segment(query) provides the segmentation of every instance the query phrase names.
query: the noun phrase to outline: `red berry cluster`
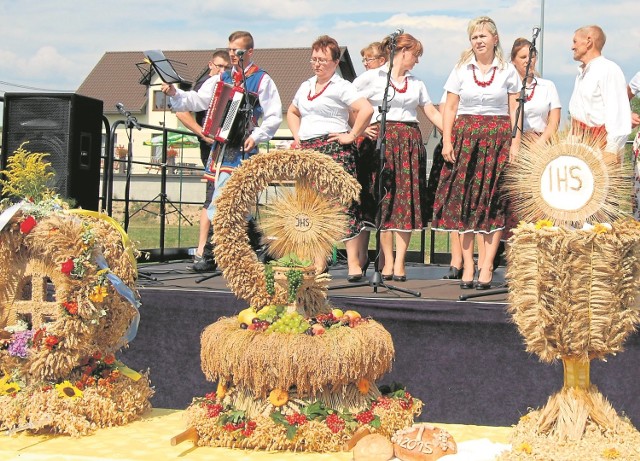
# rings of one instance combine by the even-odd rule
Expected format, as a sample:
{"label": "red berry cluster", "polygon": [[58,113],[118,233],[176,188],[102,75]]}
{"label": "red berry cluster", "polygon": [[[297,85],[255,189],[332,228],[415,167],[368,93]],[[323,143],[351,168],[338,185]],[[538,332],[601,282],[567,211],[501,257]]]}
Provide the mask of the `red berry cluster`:
{"label": "red berry cluster", "polygon": [[257,425],[254,421],[250,421],[244,422],[234,423],[229,422],[223,426],[226,431],[232,432],[237,430],[241,430],[242,435],[246,437],[251,436]]}
{"label": "red berry cluster", "polygon": [[218,404],[207,404],[206,407],[207,411],[207,415],[209,418],[213,418],[217,417],[221,413],[223,409],[222,405]]}
{"label": "red berry cluster", "polygon": [[412,407],[413,403],[413,399],[411,395],[407,392],[405,391],[404,397],[399,399],[399,404],[403,410],[408,410]]}
{"label": "red berry cluster", "polygon": [[357,414],[355,417],[356,420],[362,424],[367,424],[371,422],[375,419],[375,415],[374,415],[372,410],[368,410]]}
{"label": "red berry cluster", "polygon": [[327,416],[325,422],[330,430],[334,433],[337,433],[341,431],[345,428],[345,422],[337,413],[332,413]]}
{"label": "red berry cluster", "polygon": [[381,407],[385,409],[389,409],[391,405],[391,400],[389,397],[383,396],[379,396],[378,399],[372,402],[371,407],[372,410],[377,407]]}
{"label": "red berry cluster", "polygon": [[215,392],[211,392],[206,394],[205,395],[205,399],[212,401],[215,401],[217,397]]}
{"label": "red berry cluster", "polygon": [[293,413],[295,414],[285,416],[285,418],[289,424],[290,425],[295,425],[300,426],[306,423],[307,422],[307,418],[304,414],[298,413]]}

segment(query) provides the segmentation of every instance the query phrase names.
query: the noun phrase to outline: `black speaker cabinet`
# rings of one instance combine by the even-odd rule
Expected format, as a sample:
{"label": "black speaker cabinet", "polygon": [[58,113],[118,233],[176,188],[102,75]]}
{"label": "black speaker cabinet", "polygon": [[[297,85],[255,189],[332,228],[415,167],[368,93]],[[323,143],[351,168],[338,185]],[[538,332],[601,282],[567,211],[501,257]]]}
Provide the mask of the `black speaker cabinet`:
{"label": "black speaker cabinet", "polygon": [[2,169],[6,168],[7,160],[23,142],[28,141],[23,149],[36,153],[48,153],[46,160],[50,162],[55,174],[52,186],[62,197],[75,200],[77,207],[98,211],[102,136],[102,124],[103,102],[89,97],[66,93],[5,93],[3,130]]}

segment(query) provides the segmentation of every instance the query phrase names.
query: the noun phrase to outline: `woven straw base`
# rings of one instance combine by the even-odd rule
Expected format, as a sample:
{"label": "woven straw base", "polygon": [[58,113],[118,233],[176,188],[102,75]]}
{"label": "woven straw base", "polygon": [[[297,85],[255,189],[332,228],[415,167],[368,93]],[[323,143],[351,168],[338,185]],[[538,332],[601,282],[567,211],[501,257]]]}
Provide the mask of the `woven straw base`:
{"label": "woven straw base", "polygon": [[640,459],[640,434],[628,420],[620,417],[594,385],[586,390],[570,388],[565,388],[550,398],[544,409],[533,411],[523,417],[515,427],[512,439],[512,451],[501,456],[498,461],[518,461],[522,460],[549,461],[598,461],[612,459],[629,461]]}

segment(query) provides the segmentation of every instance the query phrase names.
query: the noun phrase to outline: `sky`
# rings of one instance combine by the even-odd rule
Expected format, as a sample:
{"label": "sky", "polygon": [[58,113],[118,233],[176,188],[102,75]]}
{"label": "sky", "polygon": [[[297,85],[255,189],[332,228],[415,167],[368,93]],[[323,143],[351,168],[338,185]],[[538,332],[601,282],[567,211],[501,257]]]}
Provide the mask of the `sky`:
{"label": "sky", "polygon": [[251,1],[185,0],[177,2],[138,0],[100,2],[93,0],[0,0],[2,27],[0,43],[0,92],[75,91],[105,52],[154,49],[171,50],[210,49],[227,46],[229,33],[235,30],[249,30],[254,36],[256,48],[285,48],[308,47],[319,35],[328,34],[349,50],[358,74],[364,71],[359,59],[361,48],[401,28],[421,41],[425,50],[413,73],[425,82],[432,99],[439,102],[445,80],[464,49],[469,47],[466,27],[469,20],[487,14],[496,22],[502,47],[508,55],[514,39],[521,36],[531,39],[533,27],[543,27],[537,44],[542,58],[543,76],[555,82],[562,102],[564,120],[578,65],[572,58],[571,44],[574,30],[584,25],[597,24],[604,29],[607,39],[603,54],[620,65],[628,81],[640,68],[640,0],[445,0],[362,1],[330,0],[255,0]]}

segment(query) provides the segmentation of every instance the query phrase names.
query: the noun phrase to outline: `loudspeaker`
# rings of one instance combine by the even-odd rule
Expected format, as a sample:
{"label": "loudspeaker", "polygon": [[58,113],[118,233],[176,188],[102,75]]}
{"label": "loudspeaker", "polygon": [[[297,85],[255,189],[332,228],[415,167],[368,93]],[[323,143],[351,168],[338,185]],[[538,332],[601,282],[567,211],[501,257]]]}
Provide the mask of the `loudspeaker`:
{"label": "loudspeaker", "polygon": [[103,101],[71,93],[4,93],[3,149],[1,167],[5,170],[8,159],[23,142],[28,141],[23,148],[28,151],[36,153],[47,153],[46,161],[51,163],[55,176],[51,185],[62,197],[75,200],[77,207],[98,211],[102,134]]}

